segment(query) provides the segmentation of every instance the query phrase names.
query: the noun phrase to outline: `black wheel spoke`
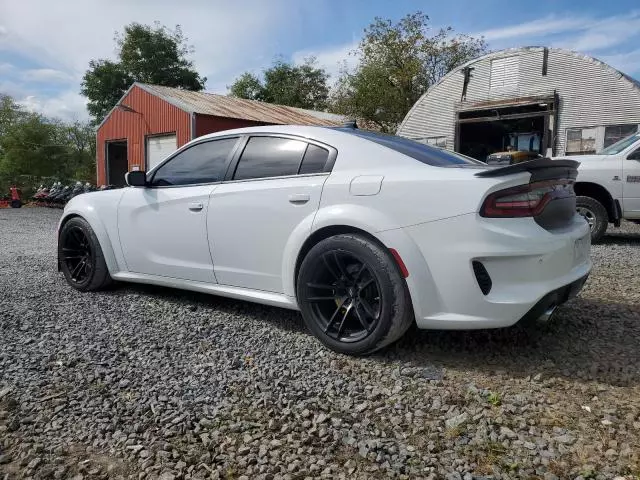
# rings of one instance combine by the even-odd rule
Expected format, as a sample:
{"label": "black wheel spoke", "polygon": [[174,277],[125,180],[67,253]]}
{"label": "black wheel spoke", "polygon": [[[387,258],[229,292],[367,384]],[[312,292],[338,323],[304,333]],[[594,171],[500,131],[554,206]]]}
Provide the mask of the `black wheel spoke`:
{"label": "black wheel spoke", "polygon": [[342,277],[346,279],[350,277],[349,276],[346,270],[345,266],[339,256],[337,251],[334,251],[333,254],[334,259],[336,264],[337,265],[339,270]]}
{"label": "black wheel spoke", "polygon": [[77,280],[77,274],[81,271],[81,267],[87,262],[84,260],[81,261],[77,263],[77,264],[71,272],[71,277],[75,280]]}
{"label": "black wheel spoke", "polygon": [[344,328],[346,320],[349,314],[349,312],[352,307],[345,309],[345,312],[339,325],[336,337],[339,340],[342,335]]}
{"label": "black wheel spoke", "polygon": [[327,270],[336,280],[340,280],[340,276],[330,264],[327,259],[327,258],[326,254],[322,256],[322,258],[323,262]]}
{"label": "black wheel spoke", "polygon": [[374,320],[376,320],[377,316],[373,309],[367,300],[361,297],[360,298],[360,304],[362,305],[363,309],[368,316]]}
{"label": "black wheel spoke", "polygon": [[327,333],[335,321],[340,310],[341,310],[348,299],[346,298],[341,301],[331,317],[328,322],[325,328],[325,333]]}
{"label": "black wheel spoke", "polygon": [[360,269],[355,276],[355,277],[354,281],[357,283],[364,272],[366,269],[367,271],[367,267],[365,263],[363,263]]}
{"label": "black wheel spoke", "polygon": [[358,287],[360,292],[361,291],[364,290],[364,289],[375,281],[373,280],[375,279],[371,278],[365,282]]}
{"label": "black wheel spoke", "polygon": [[[364,328],[368,331],[370,327],[370,324],[368,324],[360,312],[359,309],[361,306],[361,304],[356,304],[354,308],[355,315],[362,326]],[[374,320],[376,319],[371,319]]]}

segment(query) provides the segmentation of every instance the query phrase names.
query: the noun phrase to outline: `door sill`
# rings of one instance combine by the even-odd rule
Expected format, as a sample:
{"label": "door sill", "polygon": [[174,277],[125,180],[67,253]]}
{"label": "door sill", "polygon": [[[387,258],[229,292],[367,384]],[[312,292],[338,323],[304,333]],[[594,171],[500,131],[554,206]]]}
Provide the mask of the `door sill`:
{"label": "door sill", "polygon": [[112,275],[113,279],[118,281],[156,285],[166,287],[187,290],[216,295],[268,305],[295,310],[298,310],[297,304],[294,298],[282,294],[231,286],[227,286],[161,276],[141,274],[130,272],[119,272]]}

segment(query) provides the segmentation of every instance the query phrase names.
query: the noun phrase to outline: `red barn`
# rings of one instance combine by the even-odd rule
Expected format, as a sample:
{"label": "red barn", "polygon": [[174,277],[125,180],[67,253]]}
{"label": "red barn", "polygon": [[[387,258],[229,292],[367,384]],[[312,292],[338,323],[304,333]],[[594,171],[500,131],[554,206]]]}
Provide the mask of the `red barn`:
{"label": "red barn", "polygon": [[167,87],[139,83],[135,82],[97,128],[97,185],[110,184],[120,186],[124,185],[124,174],[131,170],[149,170],[172,152],[192,139],[210,133],[235,128],[260,125],[295,124],[300,125],[336,125],[342,123],[342,117],[332,114],[202,92],[196,92]]}

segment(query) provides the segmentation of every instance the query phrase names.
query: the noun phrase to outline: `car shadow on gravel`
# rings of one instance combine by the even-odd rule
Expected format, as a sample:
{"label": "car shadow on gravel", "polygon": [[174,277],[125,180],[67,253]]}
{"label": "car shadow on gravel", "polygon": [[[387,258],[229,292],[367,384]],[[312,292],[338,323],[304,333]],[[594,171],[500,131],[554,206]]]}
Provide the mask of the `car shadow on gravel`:
{"label": "car shadow on gravel", "polygon": [[504,329],[468,331],[425,331],[414,329],[387,352],[379,353],[378,358],[385,361],[392,359],[427,366],[438,365],[444,367],[479,370],[488,374],[504,374],[523,377],[541,374],[548,376],[595,381],[611,385],[628,386],[640,384],[640,308],[630,305],[577,298],[560,308],[549,324],[536,326],[516,326]]}
{"label": "car shadow on gravel", "polygon": [[120,284],[110,292],[115,295],[133,293],[152,297],[159,300],[173,303],[191,311],[212,311],[233,315],[242,315],[261,322],[268,322],[281,329],[293,332],[307,332],[300,314],[294,311],[220,296],[146,284]]}
{"label": "car shadow on gravel", "polygon": [[625,232],[611,232],[604,236],[597,245],[610,245],[633,246],[640,246],[640,234],[629,233]]}
{"label": "car shadow on gravel", "polygon": [[[533,326],[516,326],[503,329],[466,331],[424,331],[414,327],[396,344],[373,355],[371,359],[385,364],[396,363],[427,368],[439,367],[475,370],[489,374],[502,374],[525,377],[540,374],[592,381],[621,386],[640,384],[640,308],[630,305],[586,299],[578,297],[560,308],[550,324]],[[309,334],[299,313],[275,307],[271,307],[222,297],[149,285],[128,284],[117,287],[112,294],[141,294],[172,303],[190,311],[215,311],[244,317],[288,332]]]}

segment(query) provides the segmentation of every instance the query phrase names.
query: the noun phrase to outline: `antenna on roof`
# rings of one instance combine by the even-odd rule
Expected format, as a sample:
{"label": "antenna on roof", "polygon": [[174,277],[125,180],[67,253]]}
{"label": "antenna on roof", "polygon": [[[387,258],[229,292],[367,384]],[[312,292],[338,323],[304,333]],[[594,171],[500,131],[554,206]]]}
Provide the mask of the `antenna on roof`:
{"label": "antenna on roof", "polygon": [[355,119],[350,121],[347,121],[342,124],[343,128],[359,129],[358,128],[358,127]]}

